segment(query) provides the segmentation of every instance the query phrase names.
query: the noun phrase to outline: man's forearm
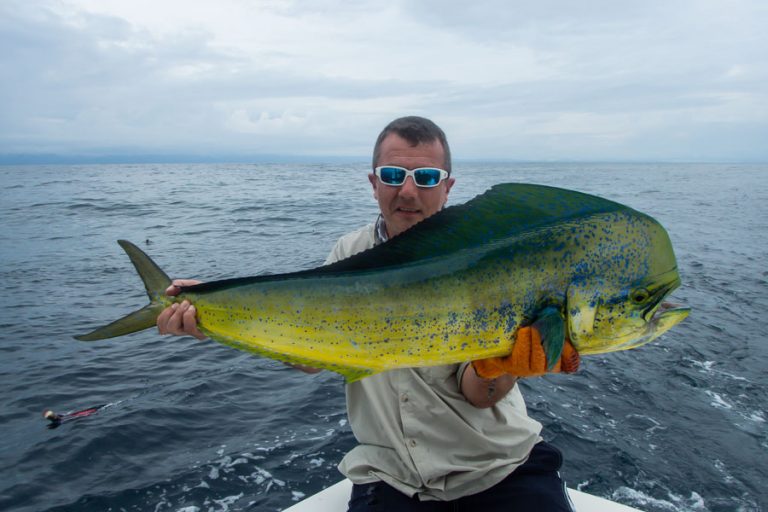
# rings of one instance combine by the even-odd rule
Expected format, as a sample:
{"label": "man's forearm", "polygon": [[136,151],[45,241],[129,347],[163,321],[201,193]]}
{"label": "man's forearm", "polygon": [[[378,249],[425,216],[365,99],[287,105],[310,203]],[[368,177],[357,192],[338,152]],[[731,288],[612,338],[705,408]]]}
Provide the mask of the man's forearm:
{"label": "man's forearm", "polygon": [[518,379],[514,376],[505,374],[493,379],[485,379],[478,376],[474,369],[473,365],[470,364],[463,373],[460,388],[466,399],[474,406],[480,408],[487,408],[494,405],[505,396],[515,385]]}

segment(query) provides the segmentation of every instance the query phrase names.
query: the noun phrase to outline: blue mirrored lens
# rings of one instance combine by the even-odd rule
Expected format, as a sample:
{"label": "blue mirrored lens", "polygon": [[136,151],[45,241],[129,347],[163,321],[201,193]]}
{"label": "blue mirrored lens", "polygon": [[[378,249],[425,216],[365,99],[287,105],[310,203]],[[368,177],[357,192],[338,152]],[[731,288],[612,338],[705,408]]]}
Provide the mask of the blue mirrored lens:
{"label": "blue mirrored lens", "polygon": [[440,180],[440,170],[436,169],[428,169],[419,169],[414,172],[415,181],[418,185],[431,187],[437,185]]}
{"label": "blue mirrored lens", "polygon": [[402,169],[394,167],[382,167],[380,170],[380,177],[383,182],[389,184],[394,185],[398,185],[403,183],[405,179],[406,175],[405,171]]}

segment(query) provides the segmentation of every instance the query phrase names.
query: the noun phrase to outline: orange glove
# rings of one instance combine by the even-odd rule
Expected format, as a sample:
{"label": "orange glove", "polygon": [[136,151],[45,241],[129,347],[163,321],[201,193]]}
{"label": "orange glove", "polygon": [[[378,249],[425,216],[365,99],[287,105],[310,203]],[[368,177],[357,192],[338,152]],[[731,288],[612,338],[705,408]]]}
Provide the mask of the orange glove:
{"label": "orange glove", "polygon": [[529,377],[561,372],[572,373],[578,370],[580,357],[570,341],[566,337],[561,356],[551,370],[547,370],[546,356],[539,331],[534,327],[528,326],[519,328],[510,356],[497,357],[473,361],[472,364],[478,376],[485,379],[493,379],[507,373],[517,377]]}

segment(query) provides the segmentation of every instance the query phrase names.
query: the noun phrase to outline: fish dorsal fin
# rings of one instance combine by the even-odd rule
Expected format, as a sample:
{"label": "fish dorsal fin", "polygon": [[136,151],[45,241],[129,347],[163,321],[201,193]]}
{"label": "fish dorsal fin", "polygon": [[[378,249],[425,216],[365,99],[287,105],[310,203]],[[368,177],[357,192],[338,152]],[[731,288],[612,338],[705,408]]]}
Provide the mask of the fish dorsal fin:
{"label": "fish dorsal fin", "polygon": [[315,270],[323,273],[365,270],[406,264],[488,244],[554,223],[587,217],[599,213],[629,209],[625,206],[599,197],[570,190],[540,185],[510,183],[496,185],[484,193],[463,204],[448,207],[428,218],[386,243],[330,265]]}
{"label": "fish dorsal fin", "polygon": [[447,207],[387,242],[332,264],[298,272],[232,279],[202,284],[183,289],[190,292],[219,290],[233,286],[295,278],[303,278],[370,270],[403,265],[441,256],[491,243],[555,223],[587,217],[599,213],[629,209],[625,206],[596,196],[570,190],[534,184],[507,183],[495,185],[484,193],[463,204]]}

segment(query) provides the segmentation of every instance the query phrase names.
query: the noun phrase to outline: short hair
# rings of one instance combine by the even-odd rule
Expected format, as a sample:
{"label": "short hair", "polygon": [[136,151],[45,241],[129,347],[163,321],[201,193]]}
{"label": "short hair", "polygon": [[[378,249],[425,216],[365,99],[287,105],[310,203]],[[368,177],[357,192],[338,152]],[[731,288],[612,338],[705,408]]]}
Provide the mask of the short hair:
{"label": "short hair", "polygon": [[381,145],[384,139],[389,135],[394,133],[406,140],[412,146],[416,146],[423,143],[431,143],[437,140],[442,145],[444,152],[444,168],[450,175],[451,171],[451,156],[449,146],[445,134],[442,129],[429,119],[417,116],[406,116],[394,120],[387,125],[379,135],[374,147],[373,154],[372,167],[376,168],[381,152]]}

